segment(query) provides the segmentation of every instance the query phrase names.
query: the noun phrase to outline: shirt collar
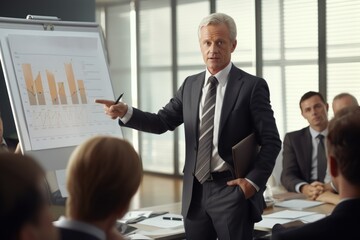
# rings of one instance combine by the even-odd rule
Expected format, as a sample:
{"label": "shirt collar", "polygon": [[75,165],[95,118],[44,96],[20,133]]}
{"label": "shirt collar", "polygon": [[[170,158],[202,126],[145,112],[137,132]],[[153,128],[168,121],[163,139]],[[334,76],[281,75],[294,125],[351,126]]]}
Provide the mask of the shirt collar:
{"label": "shirt collar", "polygon": [[314,137],[314,139],[320,134],[322,134],[326,139],[327,133],[328,135],[328,130],[327,128],[325,129],[321,132],[319,132],[315,130],[309,126],[310,133],[313,139]]}
{"label": "shirt collar", "polygon": [[[228,65],[223,69],[214,75],[222,86],[224,86],[226,84],[228,77],[229,74],[232,67],[232,62],[230,61]],[[206,80],[212,75],[208,70],[206,67],[205,81]],[[205,86],[207,83],[208,82],[205,82]]]}
{"label": "shirt collar", "polygon": [[2,145],[3,145],[7,146],[7,144],[4,138],[2,138],[1,146]]}
{"label": "shirt collar", "polygon": [[84,232],[92,235],[102,240],[106,240],[106,236],[104,231],[97,227],[93,225],[83,222],[75,220],[71,220],[61,216],[58,221],[54,222],[54,225],[58,227],[74,230]]}

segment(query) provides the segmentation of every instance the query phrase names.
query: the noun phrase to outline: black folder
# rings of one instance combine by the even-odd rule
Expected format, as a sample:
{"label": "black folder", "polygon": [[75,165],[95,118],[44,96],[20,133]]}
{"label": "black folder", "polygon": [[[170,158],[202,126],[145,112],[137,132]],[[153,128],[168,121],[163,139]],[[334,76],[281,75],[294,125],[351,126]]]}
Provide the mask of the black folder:
{"label": "black folder", "polygon": [[258,144],[254,133],[252,133],[232,147],[232,153],[233,157],[234,167],[236,178],[245,178],[245,177],[249,171],[251,166],[255,161],[255,159],[260,149],[260,147]]}

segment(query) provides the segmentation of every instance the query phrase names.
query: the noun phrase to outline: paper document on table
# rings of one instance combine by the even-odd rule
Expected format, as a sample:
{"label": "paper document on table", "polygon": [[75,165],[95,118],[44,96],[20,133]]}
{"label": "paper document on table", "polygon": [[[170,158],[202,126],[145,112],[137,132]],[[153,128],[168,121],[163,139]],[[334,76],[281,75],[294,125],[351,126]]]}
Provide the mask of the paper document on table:
{"label": "paper document on table", "polygon": [[298,220],[300,220],[305,223],[311,223],[319,220],[327,216],[324,214],[312,214],[314,215],[310,215],[302,217]]}
{"label": "paper document on table", "polygon": [[288,210],[285,210],[277,212],[270,214],[264,215],[261,217],[265,218],[282,219],[288,219],[292,220],[315,214],[317,213],[313,212],[299,211]]}
{"label": "paper document on table", "polygon": [[56,178],[61,195],[63,198],[67,198],[68,197],[68,193],[66,187],[66,170],[64,169],[62,170],[56,170],[55,172]]}
{"label": "paper document on table", "polygon": [[139,221],[147,218],[151,215],[152,211],[128,211],[123,218],[119,220],[118,221],[122,223],[133,223],[137,222],[138,219]]}
{"label": "paper document on table", "polygon": [[151,239],[149,240],[153,239],[149,237],[141,234],[136,233],[131,235],[126,236],[126,239],[133,240],[146,240]]}
{"label": "paper document on table", "polygon": [[308,208],[315,207],[324,204],[324,202],[314,201],[299,199],[291,199],[293,200],[288,200],[275,203],[276,208],[277,207],[281,207],[293,209],[302,210]]}
{"label": "paper document on table", "polygon": [[168,236],[172,235],[172,236],[176,235],[180,235],[185,234],[185,231],[183,227],[179,227],[177,228],[161,228],[154,230],[149,231],[141,230],[140,230],[136,233],[139,234],[156,239],[160,239],[163,236]]}
{"label": "paper document on table", "polygon": [[163,215],[151,218],[146,219],[140,222],[139,224],[153,226],[161,228],[172,228],[183,227],[183,218],[181,215],[175,214],[165,214]]}
{"label": "paper document on table", "polygon": [[270,218],[264,218],[259,222],[255,223],[255,228],[258,229],[262,229],[267,230],[272,229],[272,227],[276,224],[284,224],[292,221],[294,221],[290,219],[286,219]]}

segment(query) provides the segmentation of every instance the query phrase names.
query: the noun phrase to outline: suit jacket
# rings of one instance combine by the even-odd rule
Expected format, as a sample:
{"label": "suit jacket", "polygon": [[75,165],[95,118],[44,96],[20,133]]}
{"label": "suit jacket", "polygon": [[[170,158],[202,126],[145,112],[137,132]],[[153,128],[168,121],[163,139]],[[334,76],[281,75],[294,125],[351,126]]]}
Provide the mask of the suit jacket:
{"label": "suit jacket", "polygon": [[273,231],[272,236],[272,240],[300,240],[337,239],[358,239],[358,231],[360,228],[359,213],[360,215],[360,199],[353,199],[341,202],[336,206],[331,215],[313,223],[310,223],[298,228]]}
{"label": "suit jacket", "polygon": [[76,230],[59,227],[57,227],[59,231],[60,238],[58,239],[63,240],[100,240],[100,239],[90,234],[80,231],[76,231]]}
{"label": "suit jacket", "polygon": [[18,140],[16,139],[10,138],[6,138],[4,137],[5,140],[7,145],[10,152],[15,152],[18,142]]}
{"label": "suit jacket", "polygon": [[288,133],[285,136],[283,144],[283,169],[281,175],[281,180],[282,184],[288,191],[295,192],[295,187],[298,183],[305,182],[311,183],[312,179],[311,180],[312,159],[312,138],[310,132],[309,127],[306,127],[300,130]]}
{"label": "suit jacket", "polygon": [[[281,143],[270,103],[268,86],[265,80],[251,75],[233,66],[230,71],[227,85],[223,101],[220,119],[218,152],[222,159],[233,166],[232,151],[232,147],[251,133],[255,132],[259,145],[261,145],[261,149],[250,171],[246,177],[252,181],[260,187],[260,191],[251,198],[254,222],[261,220],[261,214],[265,205],[263,197],[263,192],[268,178],[271,174],[278,154],[281,147]],[[205,75],[205,71],[198,74],[187,77],[184,82],[175,95],[165,107],[156,114],[144,112],[134,108],[132,117],[125,126],[143,131],[160,134],[169,130],[173,130],[184,122],[186,147],[186,157],[183,171],[184,175],[182,207],[182,214],[186,216],[191,202],[193,186],[195,165],[197,156],[199,125],[199,107]]]}

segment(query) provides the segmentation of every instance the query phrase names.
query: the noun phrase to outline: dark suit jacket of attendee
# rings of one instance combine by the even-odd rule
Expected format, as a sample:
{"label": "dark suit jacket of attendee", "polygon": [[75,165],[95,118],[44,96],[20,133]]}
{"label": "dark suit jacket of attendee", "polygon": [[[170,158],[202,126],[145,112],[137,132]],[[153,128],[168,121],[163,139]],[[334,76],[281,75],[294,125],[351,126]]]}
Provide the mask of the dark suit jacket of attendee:
{"label": "dark suit jacket of attendee", "polygon": [[[224,97],[220,120],[218,139],[218,151],[221,158],[227,162],[230,166],[233,166],[232,151],[232,147],[251,133],[255,131],[257,138],[257,142],[261,145],[261,149],[249,172],[246,177],[256,184],[261,188],[250,200],[252,204],[252,217],[254,221],[259,221],[264,207],[263,191],[268,178],[271,174],[278,154],[281,147],[281,140],[280,140],[270,104],[268,86],[265,80],[251,75],[239,69],[233,65],[229,74],[227,85]],[[169,130],[173,130],[183,122],[185,129],[186,153],[185,165],[183,171],[184,175],[182,207],[182,214],[186,217],[191,202],[193,186],[195,165],[197,156],[199,124],[199,105],[201,98],[205,75],[205,71],[198,74],[187,77],[184,82],[175,95],[165,107],[156,114],[141,111],[135,108],[131,119],[125,126],[143,131],[160,134]],[[120,125],[123,125],[120,120]]]}
{"label": "dark suit jacket of attendee", "polygon": [[4,137],[5,140],[7,145],[10,152],[15,152],[18,142],[18,140],[17,139],[9,138]]}
{"label": "dark suit jacket of attendee", "polygon": [[281,175],[281,183],[288,191],[295,192],[295,187],[298,183],[302,182],[306,182],[311,183],[312,155],[312,137],[310,133],[309,126],[300,130],[288,133],[285,136],[283,144],[283,169]]}
{"label": "dark suit jacket of attendee", "polygon": [[59,230],[60,240],[100,240],[100,239],[90,234],[80,231],[76,231],[76,230],[59,227],[56,228]]}
{"label": "dark suit jacket of attendee", "polygon": [[336,206],[331,215],[313,223],[305,224],[304,226],[297,228],[285,229],[281,229],[273,230],[272,237],[273,240],[308,240],[331,239],[359,239],[359,235],[360,223],[359,219],[360,209],[360,199],[354,199],[341,202]]}

